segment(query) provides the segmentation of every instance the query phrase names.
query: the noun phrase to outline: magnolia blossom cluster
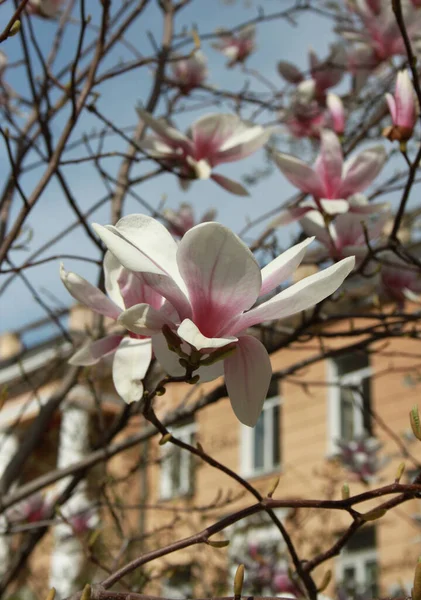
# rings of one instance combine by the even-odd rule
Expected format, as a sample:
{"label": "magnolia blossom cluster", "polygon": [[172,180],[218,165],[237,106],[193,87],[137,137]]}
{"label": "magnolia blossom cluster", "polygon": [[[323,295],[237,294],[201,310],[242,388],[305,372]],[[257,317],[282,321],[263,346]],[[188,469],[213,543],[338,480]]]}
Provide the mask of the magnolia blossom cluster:
{"label": "magnolia blossom cluster", "polygon": [[378,440],[372,437],[363,436],[350,440],[337,440],[338,452],[338,457],[343,466],[353,474],[354,478],[359,480],[363,483],[368,483],[374,479],[381,468],[385,465],[386,459],[379,456],[382,445]]}
{"label": "magnolia blossom cluster", "polygon": [[348,212],[362,214],[366,214],[379,211],[384,205],[369,204],[356,195],[363,191],[368,187],[381,171],[386,161],[386,153],[384,147],[379,145],[366,149],[344,162],[340,141],[334,132],[324,129],[321,133],[320,150],[313,167],[296,157],[285,153],[274,153],[273,156],[276,164],[287,179],[304,193],[311,195],[312,199],[288,210],[281,215],[278,224],[285,224],[301,218],[310,211],[317,210],[328,215],[334,215]]}
{"label": "magnolia blossom cluster", "polygon": [[244,564],[247,574],[247,583],[253,595],[262,595],[267,592],[283,598],[303,598],[304,595],[297,583],[292,579],[287,569],[283,566],[284,560],[280,560],[277,550],[272,544],[253,543],[249,543],[246,548],[246,552],[236,560]]}
{"label": "magnolia blossom cluster", "polygon": [[343,77],[345,66],[345,57],[343,47],[335,44],[326,60],[320,61],[313,49],[310,50],[309,55],[310,78],[306,78],[296,66],[286,61],[279,61],[277,67],[279,73],[283,79],[294,86],[291,95],[290,105],[283,115],[282,119],[292,134],[297,137],[319,137],[322,128],[331,128],[338,134],[343,134],[345,127],[345,111],[342,101],[339,96],[328,91],[339,83]]}
{"label": "magnolia blossom cluster", "polygon": [[252,154],[266,144],[272,132],[272,129],[244,122],[234,114],[210,114],[200,118],[193,123],[186,135],[162,121],[156,119],[140,107],[137,112],[146,125],[153,131],[155,135],[145,137],[139,145],[150,157],[155,159],[178,176],[181,184],[184,189],[194,180],[199,179],[203,180],[210,179],[231,193],[242,196],[249,194],[242,184],[214,171],[215,167],[223,163],[235,162]]}
{"label": "magnolia blossom cluster", "polygon": [[29,0],[26,5],[25,8],[28,14],[36,15],[46,19],[56,19],[60,14],[63,5],[66,0]]}
{"label": "magnolia blossom cluster", "polygon": [[75,299],[115,322],[121,330],[86,345],[71,358],[72,364],[91,365],[107,355],[114,354],[113,379],[118,393],[128,402],[139,400],[143,393],[143,380],[153,355],[167,374],[195,378],[203,383],[224,375],[233,410],[243,424],[255,426],[269,388],[272,372],[269,356],[264,346],[248,329],[262,322],[282,319],[306,310],[335,292],[354,267],[355,257],[349,257],[288,287],[273,296],[274,290],[288,281],[304,257],[310,238],[292,247],[261,269],[248,247],[229,229],[216,222],[203,223],[190,228],[178,243],[162,224],[150,217],[139,214],[124,217],[114,226],[94,225],[94,229],[109,250],[104,261],[105,285],[107,295],[76,274],[61,269],[62,281]]}

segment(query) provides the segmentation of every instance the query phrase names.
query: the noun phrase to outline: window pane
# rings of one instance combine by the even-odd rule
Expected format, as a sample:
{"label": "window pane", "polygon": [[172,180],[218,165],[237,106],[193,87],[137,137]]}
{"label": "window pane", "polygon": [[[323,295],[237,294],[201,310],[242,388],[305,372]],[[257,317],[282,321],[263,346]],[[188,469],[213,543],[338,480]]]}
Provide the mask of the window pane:
{"label": "window pane", "polygon": [[170,462],[171,489],[173,494],[179,492],[181,485],[181,449],[175,446],[171,453]]}
{"label": "window pane", "polygon": [[265,438],[264,416],[265,412],[263,411],[260,416],[256,425],[253,432],[253,465],[254,469],[262,469],[264,466],[264,436]]}
{"label": "window pane", "polygon": [[369,367],[369,358],[366,352],[357,352],[356,353],[348,354],[334,359],[337,371],[338,376],[342,376],[356,371],[365,368]]}
{"label": "window pane", "polygon": [[369,592],[369,597],[374,598],[378,596],[377,575],[378,570],[377,567],[377,562],[374,560],[370,560],[365,563],[365,582],[366,592]]}
{"label": "window pane", "polygon": [[345,589],[348,593],[351,593],[355,591],[356,583],[356,572],[355,568],[350,566],[351,567],[346,567],[343,572],[343,585]]}
{"label": "window pane", "polygon": [[353,392],[349,389],[340,389],[340,417],[341,421],[340,438],[346,440],[350,440],[354,438],[355,434],[354,415],[353,396]]}
{"label": "window pane", "polygon": [[281,413],[280,406],[273,406],[272,413],[272,419],[273,443],[271,461],[272,466],[276,466],[280,465],[281,459],[281,430],[280,425]]}
{"label": "window pane", "polygon": [[362,380],[362,392],[363,414],[363,419],[364,429],[368,434],[372,435],[372,426],[371,403],[371,377],[367,377]]}

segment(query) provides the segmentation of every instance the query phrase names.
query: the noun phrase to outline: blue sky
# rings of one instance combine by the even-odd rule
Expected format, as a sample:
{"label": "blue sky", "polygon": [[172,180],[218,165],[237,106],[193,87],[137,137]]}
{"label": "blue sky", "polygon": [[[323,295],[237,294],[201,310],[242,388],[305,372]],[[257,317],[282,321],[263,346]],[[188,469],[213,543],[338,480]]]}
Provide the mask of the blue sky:
{"label": "blue sky", "polygon": [[[191,202],[198,216],[212,205],[218,210],[218,220],[239,232],[249,219],[253,219],[283,203],[295,191],[278,171],[251,188],[249,199],[232,196],[210,181],[195,182],[186,194],[180,189],[174,176],[166,174],[133,189],[151,205],[156,207],[165,195],[168,206],[176,207],[183,201]],[[331,26],[328,20],[304,13],[298,17],[298,27],[278,20],[259,25],[257,36],[258,51],[249,59],[247,66],[268,78],[281,88],[282,82],[276,72],[277,60],[289,60],[302,68],[307,69],[307,51],[310,44],[321,55],[325,54],[332,39]],[[120,127],[136,124],[135,104],[146,100],[151,87],[152,73],[144,68],[132,71],[102,86],[97,104],[99,110]],[[231,27],[256,15],[257,5],[254,1],[249,8],[242,0],[230,5],[218,0],[196,0],[179,15],[175,27],[179,31],[197,26],[200,34],[211,33],[218,27]],[[58,184],[52,180],[26,222],[34,230],[29,251],[36,249],[74,219]],[[1,312],[0,331],[19,328],[45,315],[45,311],[36,303],[20,280],[16,277],[1,298]],[[49,307],[68,306],[72,300],[58,278],[58,260],[26,271],[26,275]],[[81,209],[85,211],[106,193],[106,188],[89,165],[76,165],[63,169]],[[203,49],[209,61],[209,82],[220,88],[239,91],[248,77],[238,68],[226,70],[224,57],[204,42]],[[142,53],[149,55],[151,51],[148,30],[159,41],[163,22],[154,1],[149,8],[130,30],[128,40]],[[79,227],[40,257],[63,253],[76,254],[96,258],[96,248]],[[243,161],[219,167],[218,171],[237,179],[265,165],[263,151]],[[32,21],[43,53],[47,54],[54,36],[55,24],[34,17]],[[65,65],[74,54],[78,27],[73,25],[62,43],[56,66]],[[23,67],[7,70],[6,80],[11,86],[30,97]],[[93,264],[67,260],[64,265],[96,283],[97,269]],[[20,40],[17,36],[6,41],[1,47],[12,63],[21,57]],[[87,112],[80,121],[71,140],[77,139],[85,131],[100,128],[97,120]],[[134,56],[121,44],[108,58],[104,67],[108,68]],[[192,121],[210,109],[193,110],[176,118],[176,125],[183,130]],[[33,170],[22,179],[23,188],[29,193],[43,172],[43,168]],[[267,14],[290,6],[287,0],[264,0],[262,4]],[[0,168],[4,179],[8,172],[8,160],[5,148],[0,144]],[[107,150],[125,151],[126,143],[114,136],[107,144]],[[92,220],[102,223],[109,222],[109,206],[94,213]],[[66,114],[53,121],[53,135],[60,136]],[[143,212],[135,200],[128,199],[124,213]],[[12,253],[13,260],[18,264],[24,261],[29,252],[19,250]],[[3,5],[0,9],[3,24],[10,14],[10,6]],[[109,159],[106,165],[115,173],[120,163],[117,159]],[[85,150],[79,149],[68,154],[66,158],[78,156]],[[197,104],[193,96],[185,101],[189,105]],[[291,233],[285,232],[285,246],[289,243]],[[86,2],[87,7],[96,9],[97,3]],[[263,89],[261,84],[253,82],[254,89]],[[259,233],[259,228],[255,228],[248,239]],[[98,22],[98,14],[94,11],[92,22]],[[267,121],[269,116],[262,113],[261,122]],[[220,110],[229,110],[229,105],[225,104]],[[6,277],[0,276],[0,286]],[[133,173],[142,171],[136,167]],[[16,209],[21,208],[16,200]]]}

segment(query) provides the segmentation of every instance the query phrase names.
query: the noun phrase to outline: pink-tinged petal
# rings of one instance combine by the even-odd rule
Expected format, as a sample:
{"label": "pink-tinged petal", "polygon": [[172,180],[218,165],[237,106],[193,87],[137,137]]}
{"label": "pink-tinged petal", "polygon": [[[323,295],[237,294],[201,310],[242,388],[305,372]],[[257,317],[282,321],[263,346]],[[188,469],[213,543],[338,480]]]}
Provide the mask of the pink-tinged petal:
{"label": "pink-tinged petal", "polygon": [[396,124],[396,104],[395,99],[392,94],[388,93],[385,96],[385,97],[388,107],[392,120],[393,123]]}
{"label": "pink-tinged petal", "polygon": [[274,297],[249,311],[240,317],[231,330],[233,334],[259,323],[266,321],[282,319],[308,309],[329,296],[338,289],[346,277],[352,270],[355,264],[354,256],[344,259],[322,271],[305,278],[281,292]]}
{"label": "pink-tinged petal", "polygon": [[297,85],[303,80],[303,76],[300,70],[293,64],[286,61],[279,61],[277,64],[277,69],[280,76],[286,81],[293,84]]}
{"label": "pink-tinged petal", "polygon": [[154,158],[162,160],[173,160],[180,157],[182,154],[182,150],[176,146],[176,148],[172,147],[161,139],[156,137],[147,136],[137,144],[150,158]]}
{"label": "pink-tinged petal", "polygon": [[292,207],[288,209],[284,210],[270,223],[270,227],[274,227],[272,228],[283,226],[294,222],[301,219],[304,215],[310,211],[317,210],[317,206],[313,201],[313,204],[311,205],[300,204],[299,206]]}
{"label": "pink-tinged petal", "polygon": [[341,146],[337,135],[332,131],[326,130],[322,130],[321,135],[321,146],[320,153],[315,164],[315,170],[323,184],[324,192],[322,196],[328,198],[336,198],[341,184],[343,161],[343,156]]}
{"label": "pink-tinged petal", "polygon": [[[158,362],[166,373],[173,376],[184,376],[187,370],[179,364],[180,357],[176,353],[169,350],[167,342],[165,338],[161,333],[152,337],[153,348],[154,354]],[[224,369],[224,361],[221,360],[209,366],[200,367],[198,370],[194,371],[194,375],[200,375],[200,383],[211,381],[223,375]],[[188,352],[189,347],[185,344],[186,348],[182,348],[187,352]]]}
{"label": "pink-tinged petal", "polygon": [[407,71],[403,70],[398,73],[397,78],[395,95],[396,105],[396,119],[395,124],[404,127],[413,128],[416,121],[416,107],[414,91],[412,82]]}
{"label": "pink-tinged petal", "polygon": [[67,272],[64,268],[63,264],[60,265],[60,276],[63,283],[71,295],[79,302],[83,304],[98,314],[103,315],[112,319],[117,319],[122,310],[100,290],[78,275],[72,272]]}
{"label": "pink-tinged petal", "polygon": [[157,120],[149,113],[140,107],[137,107],[137,112],[142,121],[157,134],[169,143],[179,145],[187,150],[191,150],[191,141],[183,134],[174,128],[166,124],[161,120]]}
{"label": "pink-tinged petal", "polygon": [[272,155],[277,166],[288,180],[295,186],[301,190],[317,197],[322,197],[324,194],[324,189],[321,180],[312,168],[299,159],[291,155],[275,152]]}
{"label": "pink-tinged petal", "polygon": [[173,322],[169,319],[161,312],[156,310],[147,304],[138,304],[121,313],[118,322],[128,330],[138,335],[151,336],[161,332],[164,325],[173,326]]}
{"label": "pink-tinged petal", "polygon": [[314,236],[318,241],[328,246],[332,245],[331,244],[331,238],[327,229],[325,221],[321,213],[317,211],[311,211],[306,214],[300,221],[301,226],[306,235]]}
{"label": "pink-tinged petal", "polygon": [[271,363],[267,351],[261,342],[252,336],[241,336],[234,353],[224,360],[225,381],[233,410],[239,421],[250,427],[255,426],[262,410],[263,404],[268,392],[272,374]]}
{"label": "pink-tinged petal", "polygon": [[272,133],[272,129],[259,126],[252,126],[235,134],[225,142],[217,153],[213,160],[213,165],[240,160],[249,156],[264,146],[268,141]]}
{"label": "pink-tinged petal", "polygon": [[310,237],[302,242],[293,246],[281,254],[262,269],[261,273],[262,281],[262,285],[259,296],[264,296],[270,292],[291,276],[302,261],[308,245],[314,240],[314,237]]}
{"label": "pink-tinged petal", "polygon": [[189,230],[181,240],[177,256],[180,272],[187,286],[193,313],[192,319],[203,335],[211,338],[220,336],[223,328],[232,318],[251,307],[256,302],[261,286],[261,276],[258,264],[248,247],[229,229],[218,223],[203,223]]}
{"label": "pink-tinged petal", "polygon": [[152,344],[150,339],[136,339],[126,337],[121,342],[114,356],[112,371],[113,382],[117,392],[123,400],[127,403],[135,402],[141,399],[143,394],[143,380],[149,367],[152,356]]}
{"label": "pink-tinged petal", "polygon": [[189,319],[185,319],[178,328],[177,331],[178,336],[193,347],[198,350],[212,351],[224,347],[237,341],[237,337],[229,336],[230,337],[209,338],[203,335],[195,324]]}
{"label": "pink-tinged petal", "polygon": [[[143,273],[143,277],[146,283],[157,293],[164,297],[172,306],[178,314],[180,319],[189,318],[192,316],[192,309],[189,301],[186,295],[174,281],[170,277],[147,273]],[[183,281],[183,288],[186,288]]]}
{"label": "pink-tinged petal", "polygon": [[334,131],[338,134],[343,134],[345,127],[345,112],[343,104],[341,98],[335,94],[329,93],[327,96],[326,102],[332,121]]}
{"label": "pink-tinged petal", "polygon": [[203,116],[196,121],[192,126],[192,136],[194,147],[194,155],[195,160],[206,159],[212,164],[212,160],[214,156],[225,142],[237,131],[243,130],[245,126],[237,115],[217,113]]}
{"label": "pink-tinged petal", "polygon": [[147,284],[147,280],[148,274],[132,273],[123,268],[118,281],[124,301],[125,309],[141,303],[145,303],[150,305],[157,310],[160,309],[164,301],[164,297]]}
{"label": "pink-tinged petal", "polygon": [[121,335],[110,335],[93,342],[89,342],[81,347],[68,361],[71,364],[77,366],[87,366],[95,364],[102,358],[115,352],[123,338]]}
{"label": "pink-tinged petal", "polygon": [[363,191],[367,187],[368,187],[381,171],[387,158],[386,152],[383,146],[376,146],[363,151],[345,163],[343,180],[339,195],[344,198],[346,198],[354,193]]}
{"label": "pink-tinged petal", "polygon": [[249,192],[243,185],[227,177],[217,173],[213,173],[210,178],[223,188],[229,192],[239,196],[249,196]]}
{"label": "pink-tinged petal", "polygon": [[326,214],[331,215],[345,213],[349,211],[349,204],[347,200],[340,199],[330,200],[332,199],[327,199],[321,198],[320,203],[321,207]]}

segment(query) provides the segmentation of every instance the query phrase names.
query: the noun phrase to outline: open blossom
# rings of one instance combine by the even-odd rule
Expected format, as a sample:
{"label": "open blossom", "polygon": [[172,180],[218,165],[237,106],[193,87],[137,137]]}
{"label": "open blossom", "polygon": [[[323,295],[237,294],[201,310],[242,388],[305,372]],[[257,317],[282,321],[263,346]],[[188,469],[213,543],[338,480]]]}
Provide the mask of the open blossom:
{"label": "open blossom", "polygon": [[327,225],[321,213],[313,209],[300,219],[300,224],[307,236],[314,236],[325,248],[317,255],[319,259],[329,256],[336,259],[343,258],[347,256],[354,256],[358,259],[366,255],[367,249],[366,234],[371,244],[375,241],[381,233],[390,215],[385,211],[377,216],[376,220],[372,220],[372,215],[364,215],[350,212],[338,215]]}
{"label": "open blossom", "polygon": [[38,492],[33,494],[8,511],[7,515],[11,522],[16,522],[35,523],[44,520],[49,513],[51,507],[50,503],[43,494]]}
{"label": "open blossom", "polygon": [[204,83],[208,75],[206,58],[201,51],[196,51],[191,57],[173,61],[171,63],[172,74],[171,83],[177,85],[183,94],[188,94],[190,91]]}
{"label": "open blossom", "polygon": [[[177,212],[169,208],[163,210],[163,216],[165,217],[167,229],[176,237],[181,237],[196,224],[193,208],[189,203],[182,203]],[[216,209],[210,209],[205,212],[199,222],[202,223],[212,221],[216,218]]]}
{"label": "open blossom", "polygon": [[362,191],[369,186],[381,170],[386,160],[386,152],[382,146],[377,146],[364,150],[344,163],[341,146],[336,134],[328,130],[323,130],[321,134],[321,142],[320,151],[313,168],[300,159],[288,154],[280,153],[274,153],[275,162],[287,179],[294,185],[304,192],[313,196],[319,208],[329,214],[342,213],[350,210],[350,205],[347,199],[351,196]]}
{"label": "open blossom", "polygon": [[[148,286],[140,274],[135,275],[122,267],[111,254],[107,252],[104,261],[105,286],[108,296],[77,274],[66,271],[61,265],[60,274],[63,283],[73,297],[96,313],[117,321],[121,313],[132,306],[144,302],[149,303],[154,309],[159,310],[164,302],[163,297]],[[141,399],[143,392],[143,385],[142,380],[150,364],[152,356],[152,348],[150,338],[133,334],[126,336],[122,334],[110,334],[103,338],[86,344],[69,359],[70,364],[87,366],[95,364],[104,357],[114,353],[112,373],[114,385],[120,396],[128,403]]]}
{"label": "open blossom", "polygon": [[[316,98],[320,99],[324,99],[326,92],[329,88],[334,87],[341,81],[344,72],[345,56],[343,47],[340,45],[333,45],[327,58],[321,61],[313,49],[309,49],[309,63],[311,79],[305,80],[307,82],[312,82],[314,86],[314,93]],[[304,82],[304,75],[299,70],[295,65],[286,61],[280,61],[277,66],[278,72],[287,82],[292,83],[296,85]]]}
{"label": "open blossom", "polygon": [[[254,337],[245,333],[247,329],[261,322],[284,318],[307,309],[336,291],[354,266],[354,258],[347,258],[321,272],[304,279],[256,306],[256,302],[269,294],[291,275],[302,259],[310,239],[294,246],[261,270],[251,251],[234,233],[220,224],[211,222],[198,225],[189,230],[178,244],[164,226],[150,217],[143,215],[130,215],[120,220],[116,226],[94,225],[94,229],[108,248],[127,270],[143,273],[143,278],[151,287],[164,296],[174,309],[174,315],[170,316],[146,302],[132,306],[120,315],[119,322],[135,334],[151,335],[155,356],[165,371],[171,375],[185,375],[186,369],[180,362],[180,354],[173,350],[182,351],[202,381],[210,381],[223,374],[234,411],[240,421],[250,426],[256,424],[269,387],[271,376],[271,364],[265,347]],[[182,345],[170,348],[163,333],[167,329]]]}
{"label": "open blossom", "polygon": [[381,259],[385,261],[381,264],[380,277],[382,290],[399,303],[403,304],[405,300],[420,301],[419,295],[421,294],[421,279],[418,269],[399,258],[390,252],[386,252],[381,255]]}
{"label": "open blossom", "polygon": [[322,129],[325,125],[326,118],[325,114],[325,110],[315,98],[315,84],[313,80],[306,80],[297,85],[292,95],[290,106],[282,119],[294,137],[319,137]]}
{"label": "open blossom", "polygon": [[338,457],[345,468],[352,472],[354,476],[364,483],[368,483],[373,480],[378,472],[384,465],[386,460],[380,458],[378,454],[383,445],[376,439],[372,437],[361,436],[351,440],[337,440],[338,451]]}
{"label": "open blossom", "polygon": [[61,8],[64,3],[64,0],[29,0],[25,8],[28,13],[32,14],[48,19],[54,19],[58,17],[61,11]]}
{"label": "open blossom", "polygon": [[[339,31],[348,43],[355,44],[355,48],[351,48],[351,57],[358,50],[359,60],[355,55],[352,59],[357,70],[359,61],[362,69],[367,71],[368,64],[374,67],[394,56],[406,56],[405,45],[393,11],[392,2],[368,0],[359,0],[353,4],[352,11],[359,17],[360,23],[357,27],[350,23],[347,27],[339,26]],[[420,30],[421,20],[421,13],[410,0],[401,0],[403,19],[414,50],[419,49],[421,40]]]}
{"label": "open blossom", "polygon": [[227,66],[231,67],[238,63],[243,63],[255,49],[255,37],[256,31],[254,26],[246,26],[237,33],[232,33],[228,31],[222,30],[219,33],[220,41],[212,45],[213,48],[219,51],[229,59]]}
{"label": "open blossom", "polygon": [[393,125],[385,129],[383,133],[386,137],[392,141],[396,140],[404,142],[408,140],[412,135],[413,129],[416,123],[417,115],[415,96],[411,80],[407,71],[403,70],[398,73],[396,81],[395,94],[386,94],[386,98]]}
{"label": "open blossom", "polygon": [[270,128],[264,128],[259,125],[251,125],[242,121],[238,116],[230,114],[212,114],[202,117],[193,123],[187,135],[183,134],[172,127],[154,118],[144,110],[139,108],[138,112],[143,121],[155,132],[156,136],[148,136],[139,145],[153,158],[157,158],[169,167],[176,169],[183,185],[194,179],[211,179],[230,192],[239,195],[248,195],[247,191],[241,184],[213,171],[214,167],[223,163],[237,161],[247,157],[266,144],[272,132]]}

